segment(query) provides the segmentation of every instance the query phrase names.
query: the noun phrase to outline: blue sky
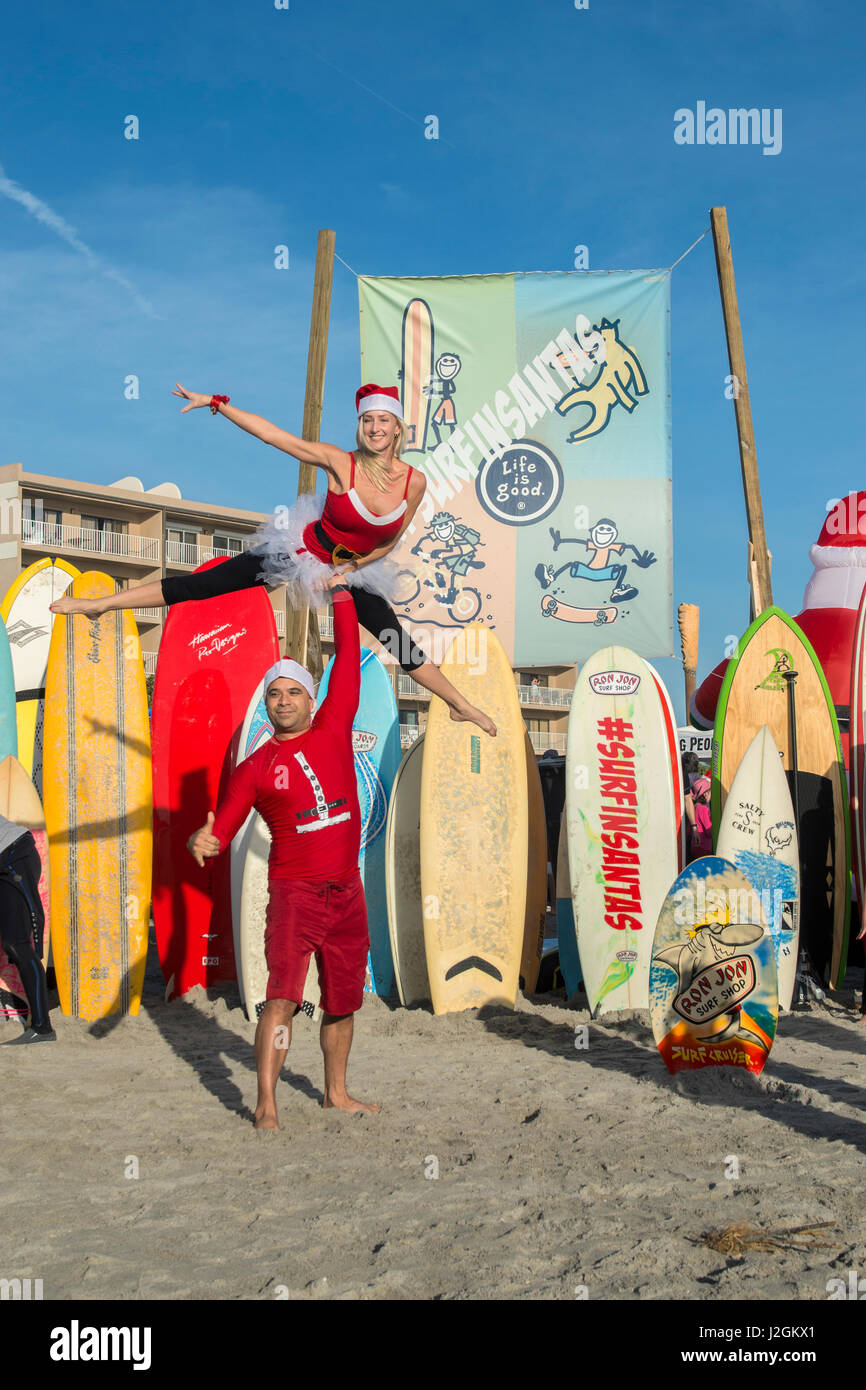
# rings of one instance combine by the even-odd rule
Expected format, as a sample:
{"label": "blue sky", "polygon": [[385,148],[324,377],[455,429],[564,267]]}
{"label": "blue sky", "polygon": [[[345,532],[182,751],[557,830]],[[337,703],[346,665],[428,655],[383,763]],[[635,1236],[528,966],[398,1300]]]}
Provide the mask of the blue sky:
{"label": "blue sky", "polygon": [[[826,500],[865,484],[861,445],[863,257],[861,252],[864,16],[854,4],[759,0],[712,4],[593,0],[581,11],[569,0],[445,0],[437,5],[289,0],[285,11],[264,0],[119,7],[93,0],[85,6],[18,6],[4,17],[0,127],[0,225],[0,462],[105,483],[133,473],[148,487],[171,478],[186,497],[267,511],[296,492],[295,463],[201,411],[181,418],[170,387],[226,392],[239,405],[300,431],[316,233],[334,227],[338,254],[360,274],[415,275],[571,269],[575,244],[587,244],[592,269],[667,267],[709,226],[708,207],[726,204],[731,231],[776,602],[798,612]],[[727,362],[712,246],[709,236],[672,274],[672,343],[675,599],[701,605],[701,674],[721,657],[726,636],[746,627],[745,520],[732,404],[723,396]],[[322,437],[347,446],[353,436],[359,350],[356,279],[336,264]],[[673,112],[700,102],[719,107],[782,108],[783,145],[775,157],[754,146],[677,146]],[[673,660],[659,663],[682,715],[682,672]],[[15,198],[13,184],[52,211],[50,226]],[[273,247],[289,246],[290,270],[274,270]],[[141,399],[124,400],[124,377],[140,377]],[[438,115],[440,140],[424,139],[424,118]],[[138,141],[123,139],[125,116],[141,121]]]}

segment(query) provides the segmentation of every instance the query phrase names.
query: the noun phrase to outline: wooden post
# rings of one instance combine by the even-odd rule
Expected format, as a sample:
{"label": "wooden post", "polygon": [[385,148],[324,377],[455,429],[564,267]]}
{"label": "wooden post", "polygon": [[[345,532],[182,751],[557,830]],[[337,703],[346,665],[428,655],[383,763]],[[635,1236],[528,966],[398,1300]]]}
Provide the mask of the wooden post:
{"label": "wooden post", "polygon": [[[318,232],[303,420],[301,433],[304,440],[319,441],[321,426],[335,242],[334,230],[326,229]],[[322,669],[321,641],[315,609],[292,607],[289,612],[286,646],[288,655],[303,665],[310,667],[315,678],[320,678]],[[314,465],[299,463],[298,496],[315,491],[317,470]]]}
{"label": "wooden post", "polygon": [[755,599],[758,614],[773,603],[770,573],[745,362],[726,211],[725,207],[713,207],[710,214],[728,350],[749,536],[753,548],[756,573]]}
{"label": "wooden post", "polygon": [[678,623],[680,634],[685,687],[685,720],[689,722],[691,707],[691,701],[696,689],[696,673],[698,654],[699,608],[694,604],[681,603],[678,608]]}

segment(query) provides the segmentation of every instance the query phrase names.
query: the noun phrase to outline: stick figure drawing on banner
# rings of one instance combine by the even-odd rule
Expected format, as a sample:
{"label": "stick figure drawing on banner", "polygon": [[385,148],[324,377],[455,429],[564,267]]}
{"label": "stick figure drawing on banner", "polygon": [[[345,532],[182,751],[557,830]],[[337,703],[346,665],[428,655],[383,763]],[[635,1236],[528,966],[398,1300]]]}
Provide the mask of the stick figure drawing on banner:
{"label": "stick figure drawing on banner", "polygon": [[550,528],[554,552],[562,545],[574,544],[584,546],[590,554],[587,562],[574,561],[555,569],[553,565],[538,563],[534,574],[542,588],[547,589],[562,575],[567,572],[571,578],[587,580],[594,583],[612,582],[613,586],[608,598],[608,603],[618,603],[635,597],[640,590],[626,582],[627,564],[614,562],[611,557],[624,554],[628,550],[633,552],[635,565],[645,569],[657,562],[653,552],[640,550],[631,543],[617,540],[618,530],[614,522],[607,518],[601,518],[590,531],[588,539],[572,538],[563,540],[558,530]]}
{"label": "stick figure drawing on banner", "polygon": [[438,396],[442,398],[434,413],[430,422],[435,433],[437,442],[442,443],[442,428],[446,429],[450,438],[457,424],[456,411],[453,398],[456,393],[454,379],[461,369],[462,364],[458,354],[446,353],[440,356],[435,365],[435,370],[438,380],[430,382],[424,389],[424,394],[430,397]]}

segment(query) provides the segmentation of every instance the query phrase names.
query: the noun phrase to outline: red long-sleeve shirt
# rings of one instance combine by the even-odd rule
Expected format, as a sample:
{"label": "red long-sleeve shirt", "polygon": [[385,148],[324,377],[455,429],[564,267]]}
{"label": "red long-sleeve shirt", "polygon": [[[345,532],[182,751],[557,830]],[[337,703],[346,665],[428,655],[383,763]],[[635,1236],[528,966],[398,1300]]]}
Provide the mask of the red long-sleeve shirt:
{"label": "red long-sleeve shirt", "polygon": [[236,768],[215,817],[212,832],[225,850],[253,807],[259,812],[271,830],[272,844],[269,861],[269,878],[314,880],[347,878],[358,871],[361,827],[352,741],[352,725],[360,697],[360,645],[357,618],[351,595],[346,591],[333,592],[335,657],[326,697],[306,733],[288,739],[275,736]]}

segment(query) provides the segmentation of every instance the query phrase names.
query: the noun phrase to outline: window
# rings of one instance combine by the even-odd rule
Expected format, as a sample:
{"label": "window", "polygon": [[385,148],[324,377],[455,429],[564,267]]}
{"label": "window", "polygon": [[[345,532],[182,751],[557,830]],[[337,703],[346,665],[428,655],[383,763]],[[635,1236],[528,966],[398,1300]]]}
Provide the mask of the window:
{"label": "window", "polygon": [[176,527],[168,526],[166,532],[166,537],[167,541],[185,545],[197,546],[198,542],[198,532],[193,530],[186,530]]}
{"label": "window", "polygon": [[417,709],[410,709],[406,710],[400,710],[400,722],[404,725],[416,728],[419,726],[419,715]]}
{"label": "window", "polygon": [[239,554],[244,546],[241,538],[218,533],[214,533],[212,541],[212,546],[215,551],[223,551],[231,555]]}

